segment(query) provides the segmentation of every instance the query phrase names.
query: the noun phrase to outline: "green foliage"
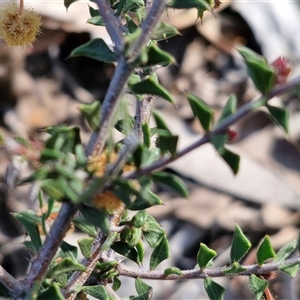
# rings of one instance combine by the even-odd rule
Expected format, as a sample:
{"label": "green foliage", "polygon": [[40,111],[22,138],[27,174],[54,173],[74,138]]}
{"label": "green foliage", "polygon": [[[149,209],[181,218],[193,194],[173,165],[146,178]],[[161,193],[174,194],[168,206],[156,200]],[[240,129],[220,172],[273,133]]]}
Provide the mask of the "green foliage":
{"label": "green foliage", "polygon": [[244,257],[251,247],[251,243],[250,242],[244,234],[241,228],[236,224],[235,225],[235,229],[233,238],[231,246],[230,257],[231,263],[240,262],[240,260]]}
{"label": "green foliage", "polygon": [[187,97],[190,105],[192,109],[194,115],[200,122],[204,130],[207,131],[210,129],[213,120],[213,116],[214,114],[212,109],[201,99],[195,95],[193,94],[188,94]]}
{"label": "green foliage", "polygon": [[118,58],[116,54],[112,51],[110,49],[104,41],[104,40],[99,38],[95,38],[85,44],[80,46],[71,52],[71,56],[73,57],[82,56],[86,57],[102,62],[115,62]]}
{"label": "green foliage", "polygon": [[238,50],[243,57],[246,63],[249,75],[251,78],[255,86],[260,92],[265,93],[269,92],[274,85],[275,77],[275,73],[272,67],[269,65],[264,57],[258,55],[254,52],[247,48],[243,47],[239,47]]}
{"label": "green foliage", "polygon": [[272,106],[268,104],[267,107],[273,119],[284,129],[287,134],[288,132],[288,127],[289,113],[286,109],[274,106]]}
{"label": "green foliage", "polygon": [[[125,257],[143,267],[146,243],[152,248],[149,264],[149,274],[159,274],[161,279],[182,279],[194,272],[195,278],[204,277],[204,286],[209,298],[213,300],[223,300],[225,290],[209,276],[228,276],[249,275],[249,287],[257,300],[262,299],[268,282],[240,263],[250,249],[251,243],[236,223],[230,251],[230,266],[213,269],[213,260],[218,253],[201,242],[197,256],[197,265],[194,270],[182,270],[176,267],[169,267],[161,271],[152,271],[171,255],[167,233],[145,209],[164,204],[153,190],[153,183],[163,186],[182,197],[188,197],[188,189],[180,177],[161,169],[169,162],[194,149],[195,145],[188,145],[182,150],[177,148],[179,138],[162,115],[156,111],[151,112],[157,127],[151,128],[148,120],[151,110],[145,113],[146,117],[129,115],[128,102],[122,106],[121,99],[124,92],[132,93],[137,101],[148,101],[149,96],[159,96],[174,105],[175,99],[171,92],[159,83],[155,70],[175,63],[175,57],[160,48],[157,42],[168,39],[180,33],[175,27],[164,22],[155,22],[147,34],[147,27],[156,16],[150,16],[144,0],[111,0],[104,3],[109,7],[103,16],[103,11],[89,6],[90,17],[86,22],[96,26],[106,26],[116,48],[108,46],[103,39],[95,38],[73,50],[69,58],[82,56],[102,62],[116,65],[116,74],[124,86],[119,86],[112,80],[112,91],[108,90],[103,102],[102,120],[100,120],[100,100],[79,105],[79,109],[93,133],[86,150],[81,141],[79,128],[62,125],[47,127],[44,132],[48,134],[40,151],[39,166],[30,176],[21,179],[19,184],[32,183],[37,185],[40,214],[30,211],[14,213],[14,217],[22,224],[31,239],[23,244],[40,254],[51,248],[50,255],[45,262],[44,273],[40,274],[22,299],[65,299],[65,292],[77,294],[77,299],[86,299],[88,294],[97,299],[114,300],[113,291],[120,289]],[[231,126],[246,114],[265,106],[275,122],[288,132],[288,112],[285,108],[272,106],[268,102],[276,82],[274,68],[268,64],[265,58],[244,47],[240,47],[239,51],[245,61],[249,75],[258,91],[263,94],[260,99],[237,110],[237,97],[231,94],[214,126],[214,109],[195,94],[187,92],[187,99],[194,115],[205,131],[196,144],[210,142],[235,175],[239,171],[240,156],[228,150]],[[267,265],[294,277],[299,268],[298,260],[287,260],[299,246],[299,241],[295,240],[284,246],[275,255],[269,236],[265,236],[259,245],[256,253],[257,265],[253,270],[261,270]],[[61,233],[49,228],[48,220],[59,211],[57,201],[77,209],[77,215],[67,221],[86,235],[77,241],[84,260],[78,261],[78,247],[69,244],[62,239],[66,232]],[[195,8],[201,20],[205,11],[212,12],[219,2],[212,0],[166,0],[166,8],[177,9]],[[152,287],[145,283],[140,269],[134,269],[137,295],[125,299],[147,300],[152,298]],[[126,139],[133,131],[139,136],[139,145],[133,150],[126,151]],[[113,193],[108,204],[119,203],[112,210],[95,201],[105,192]],[[112,156],[98,166],[105,172],[103,176],[97,175],[92,162],[105,153]],[[16,141],[21,146],[34,151],[33,143],[19,136]],[[10,292],[0,278],[0,297],[8,297]],[[124,140],[115,143],[112,131],[113,127],[123,135]],[[102,146],[94,145],[89,149],[99,131],[103,135]],[[40,232],[45,233],[47,242],[52,239],[51,247],[44,247]],[[65,0],[64,4],[67,9],[75,0]],[[159,5],[161,1],[153,1],[152,6]],[[73,276],[77,277],[76,285],[72,284]],[[115,252],[121,255],[121,259],[114,256]],[[6,140],[1,137],[1,147]],[[132,217],[129,211],[137,211]],[[110,19],[112,24],[103,23]],[[116,164],[114,171],[109,167]],[[96,153],[99,146],[101,154]],[[272,259],[273,266],[267,262]],[[124,64],[124,69],[118,70]],[[137,52],[136,45],[140,47]]]}
{"label": "green foliage", "polygon": [[189,192],[186,186],[183,181],[182,181],[175,175],[170,173],[164,172],[153,172],[151,178],[152,176],[153,181],[159,183],[173,191],[179,195],[183,197],[188,197]]}
{"label": "green foliage", "polygon": [[267,259],[276,257],[276,255],[271,244],[271,242],[269,236],[266,235],[259,245],[257,250],[257,254],[256,256],[258,264],[261,266]]}
{"label": "green foliage", "polygon": [[268,286],[268,282],[265,280],[261,279],[255,275],[251,274],[249,278],[249,286],[250,290],[254,293],[255,297],[256,300],[260,300],[263,299],[264,291]]}
{"label": "green foliage", "polygon": [[214,250],[210,249],[208,246],[203,243],[200,243],[200,247],[199,251],[197,255],[197,262],[200,268],[200,269],[204,269],[210,264],[212,260],[217,254]]}
{"label": "green foliage", "polygon": [[30,211],[26,211],[18,213],[14,213],[14,217],[23,225],[26,231],[30,237],[33,245],[37,253],[42,245],[41,237],[40,236],[38,224],[42,223],[41,222],[41,218],[34,212],[29,210]]}
{"label": "green foliage", "polygon": [[208,277],[204,279],[204,286],[206,291],[208,295],[211,300],[223,300],[223,295],[225,291],[225,289],[221,286],[212,280],[212,279]]}

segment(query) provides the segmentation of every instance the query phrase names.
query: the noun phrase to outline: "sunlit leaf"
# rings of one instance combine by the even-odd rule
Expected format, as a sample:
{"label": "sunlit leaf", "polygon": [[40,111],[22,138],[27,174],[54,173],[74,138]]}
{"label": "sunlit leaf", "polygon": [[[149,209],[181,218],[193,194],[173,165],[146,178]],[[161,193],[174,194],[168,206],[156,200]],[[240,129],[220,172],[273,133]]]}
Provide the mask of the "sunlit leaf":
{"label": "sunlit leaf", "polygon": [[174,99],[171,93],[150,76],[149,78],[148,78],[137,83],[129,86],[130,89],[133,93],[138,94],[147,94],[159,96],[172,103],[174,103]]}
{"label": "sunlit leaf", "polygon": [[276,257],[276,255],[271,244],[270,237],[267,235],[266,235],[259,245],[257,251],[256,256],[258,264],[261,266],[267,259]]}
{"label": "sunlit leaf", "polygon": [[197,255],[197,262],[200,268],[200,269],[204,269],[217,254],[213,249],[211,249],[203,243],[200,243],[200,248]]}
{"label": "sunlit leaf", "polygon": [[80,46],[71,52],[71,56],[73,57],[82,56],[90,58],[98,61],[110,63],[108,62],[115,62],[118,58],[117,54],[112,51],[107,45],[104,41],[105,40],[98,38],[94,38],[96,39],[93,39],[87,43]]}
{"label": "sunlit leaf", "polygon": [[166,259],[170,256],[170,252],[168,240],[166,236],[164,235],[161,240],[159,244],[155,247],[151,255],[150,260],[150,270],[154,270],[162,261]]}
{"label": "sunlit leaf", "polygon": [[268,92],[274,86],[275,78],[275,72],[273,68],[268,64],[265,58],[257,54],[251,50],[245,47],[239,47],[238,50],[243,57],[247,66],[248,73],[257,89],[261,92],[264,93]]}
{"label": "sunlit leaf", "polygon": [[241,228],[236,224],[235,223],[235,227],[234,234],[231,246],[230,255],[231,263],[238,262],[244,257],[251,247],[251,243],[250,242],[244,234]]}
{"label": "sunlit leaf", "polygon": [[192,110],[194,115],[200,122],[204,130],[207,131],[210,129],[213,119],[213,115],[214,113],[212,109],[201,99],[197,96],[193,94],[187,94],[187,97]]}

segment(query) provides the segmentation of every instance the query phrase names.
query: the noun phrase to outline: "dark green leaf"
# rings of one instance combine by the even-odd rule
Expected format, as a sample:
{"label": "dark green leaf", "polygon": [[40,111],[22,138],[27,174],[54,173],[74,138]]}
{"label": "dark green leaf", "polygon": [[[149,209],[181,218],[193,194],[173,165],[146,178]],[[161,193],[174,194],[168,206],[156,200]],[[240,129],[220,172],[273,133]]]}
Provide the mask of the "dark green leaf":
{"label": "dark green leaf", "polygon": [[48,300],[52,299],[59,300],[63,300],[66,298],[62,295],[61,290],[59,284],[55,283],[51,284],[46,290],[39,295],[37,299],[40,300]]}
{"label": "dark green leaf", "polygon": [[178,137],[179,136],[173,135],[168,131],[162,129],[158,129],[157,132],[158,132],[158,136],[157,145],[160,150],[162,154],[169,153],[174,157],[177,151]]}
{"label": "dark green leaf", "polygon": [[141,264],[141,260],[140,262],[139,257],[137,250],[134,248],[129,246],[128,244],[120,242],[116,242],[112,245],[112,249],[118,253],[128,258],[133,261],[139,265]]}
{"label": "dark green leaf", "polygon": [[76,260],[78,255],[78,249],[77,247],[67,243],[68,242],[62,241],[61,245],[60,246],[61,251],[63,255],[61,256],[65,257],[69,257],[73,259],[74,260]]}
{"label": "dark green leaf", "polygon": [[121,13],[126,13],[130,11],[133,12],[135,12],[139,7],[143,7],[145,5],[143,1],[144,0],[126,0],[123,7],[120,10],[123,12]]}
{"label": "dark green leaf", "polygon": [[115,278],[114,276],[113,283],[112,287],[114,291],[118,290],[121,286],[122,284],[121,280],[116,276]]}
{"label": "dark green leaf", "polygon": [[213,111],[204,101],[195,95],[193,94],[188,94],[187,97],[192,110],[194,115],[200,122],[204,130],[207,131],[210,129],[213,120],[213,116],[214,112]]}
{"label": "dark green leaf", "polygon": [[242,259],[249,250],[251,248],[251,244],[250,242],[244,234],[241,229],[236,223],[235,225],[235,229],[233,238],[231,246],[231,250],[230,255],[231,263],[238,262]]}
{"label": "dark green leaf", "polygon": [[54,264],[49,270],[47,274],[47,277],[51,278],[67,273],[78,271],[84,272],[87,269],[81,264],[80,264],[69,257],[67,257]]}
{"label": "dark green leaf", "polygon": [[77,242],[84,257],[89,258],[91,257],[92,253],[92,247],[94,239],[95,238],[82,238],[77,241]]}
{"label": "dark green leaf", "polygon": [[47,162],[52,160],[56,160],[63,159],[65,156],[65,154],[59,150],[53,149],[48,149],[46,148],[41,151],[40,161],[43,162]]}
{"label": "dark green leaf", "polygon": [[115,125],[115,128],[120,132],[124,134],[126,134],[131,131],[134,127],[134,118],[129,116],[124,119],[119,120]]}
{"label": "dark green leaf", "polygon": [[177,176],[173,174],[165,172],[153,172],[151,178],[156,182],[170,189],[174,192],[185,198],[189,196],[189,192],[184,182]]}
{"label": "dark green leaf", "polygon": [[42,242],[40,236],[38,225],[39,224],[41,223],[41,219],[40,217],[36,215],[36,213],[30,210],[18,213],[14,213],[13,215],[24,227],[26,231],[30,237],[36,251],[38,252],[41,246],[42,246]]}
{"label": "dark green leaf", "polygon": [[143,138],[144,145],[149,148],[151,144],[151,131],[149,125],[149,124],[150,123],[146,122],[142,124]]}
{"label": "dark green leaf", "polygon": [[71,4],[79,0],[64,0],[64,5],[67,10]]}
{"label": "dark green leaf", "polygon": [[86,293],[96,298],[97,299],[105,300],[109,300],[109,297],[107,292],[104,286],[102,285],[97,285],[93,286],[83,286],[81,290]]}
{"label": "dark green leaf", "polygon": [[86,223],[88,222],[84,219],[77,217],[75,217],[72,222],[74,223],[77,228],[78,228],[83,232],[87,234],[92,237],[95,237],[97,234],[97,232],[94,226]]}
{"label": "dark green leaf", "polygon": [[98,38],[94,39],[93,39],[87,43],[80,46],[71,52],[71,56],[74,57],[79,56],[83,56],[103,62],[114,62],[118,59],[117,54],[112,51],[111,50],[104,41],[103,39]]}
{"label": "dark green leaf", "polygon": [[289,113],[287,109],[279,107],[268,105],[267,106],[267,107],[271,115],[278,124],[284,129],[286,133],[288,133],[288,129]]}
{"label": "dark green leaf", "polygon": [[135,201],[132,201],[130,205],[126,206],[131,210],[142,210],[156,205],[160,205],[163,204],[162,200],[154,193],[149,189],[147,188],[145,188],[141,190],[139,195],[138,196]]}
{"label": "dark green leaf", "polygon": [[161,240],[159,244],[155,247],[151,255],[150,260],[150,270],[154,270],[162,261],[166,259],[170,256],[170,252],[168,240],[166,236],[164,235]]}
{"label": "dark green leaf", "polygon": [[80,110],[87,121],[92,130],[96,131],[99,129],[100,119],[100,103],[99,101],[95,101],[92,103],[88,103],[80,104],[78,107],[79,111]]}
{"label": "dark green leaf", "polygon": [[168,268],[164,270],[164,274],[166,277],[170,275],[179,275],[179,276],[183,274],[182,272],[179,268],[175,267],[170,267],[172,268]]}
{"label": "dark green leaf", "polygon": [[170,7],[178,9],[182,9],[195,8],[203,10],[210,10],[211,8],[209,5],[208,1],[204,0],[167,0],[166,3],[167,6]]}
{"label": "dark green leaf", "polygon": [[147,212],[144,210],[142,210],[140,211],[133,216],[131,220],[131,225],[134,227],[139,228],[143,226],[144,226],[144,225],[147,220]]}
{"label": "dark green leaf", "polygon": [[135,23],[129,15],[124,16],[126,17],[126,21],[127,27],[130,33],[132,33],[136,30],[138,29],[138,25],[136,24]]}
{"label": "dark green leaf", "polygon": [[224,151],[221,156],[229,166],[234,174],[236,175],[237,174],[239,170],[240,156],[232,152],[225,148],[224,147]]}
{"label": "dark green leaf", "polygon": [[162,228],[152,216],[148,215],[147,216],[147,220],[143,227],[143,234],[145,239],[149,245],[150,247],[154,248],[158,245],[165,234],[165,232]]}
{"label": "dark green leaf", "polygon": [[225,291],[225,289],[221,286],[215,282],[209,277],[206,277],[204,281],[204,286],[207,293],[210,299],[211,300],[223,300],[223,295]]}
{"label": "dark green leaf", "polygon": [[141,228],[131,227],[126,227],[124,231],[123,230],[120,236],[121,240],[121,241],[128,244],[129,246],[134,247],[138,243],[141,238],[141,232],[142,234]]}
{"label": "dark green leaf", "polygon": [[199,251],[197,255],[197,262],[200,268],[201,269],[205,269],[206,267],[217,254],[213,249],[211,249],[203,243],[200,243],[200,247]]}
{"label": "dark green leaf", "polygon": [[222,114],[218,122],[219,123],[231,115],[236,112],[237,103],[237,99],[235,95],[231,94],[227,102],[222,111]]}
{"label": "dark green leaf", "polygon": [[255,297],[256,300],[260,300],[263,299],[264,294],[264,290],[268,287],[268,282],[260,278],[253,274],[251,274],[249,278],[249,286],[250,290],[254,293]]}
{"label": "dark green leaf", "polygon": [[[175,59],[172,55],[158,47],[155,43],[153,43],[147,48],[148,50],[148,59],[144,66],[152,66],[156,65],[167,66],[167,65],[175,63]],[[170,99],[170,100],[166,99],[169,101],[172,102],[175,102],[174,101]],[[171,94],[170,97],[172,97]]]}
{"label": "dark green leaf", "polygon": [[257,251],[256,256],[258,264],[261,266],[267,259],[276,257],[276,255],[271,244],[271,243],[270,239],[268,235],[266,235],[259,245]]}
{"label": "dark green leaf", "polygon": [[176,27],[167,23],[163,22],[159,22],[154,29],[152,33],[152,37],[151,38],[158,41],[167,39],[180,34]]}
{"label": "dark green leaf", "polygon": [[283,261],[289,257],[293,252],[294,251],[296,250],[297,246],[297,239],[292,240],[292,241],[285,245],[277,252],[276,257],[274,260],[274,262],[279,262]]}
{"label": "dark green leaf", "polygon": [[154,118],[157,125],[156,133],[158,130],[159,129],[164,130],[170,132],[171,132],[168,127],[163,118],[160,114],[155,111],[152,112]]}
{"label": "dark green leaf", "polygon": [[170,92],[161,85],[155,80],[151,77],[148,78],[130,86],[130,90],[134,93],[139,94],[147,94],[159,96],[172,103],[174,103],[174,99]]}
{"label": "dark green leaf", "polygon": [[236,274],[241,273],[247,270],[247,269],[242,266],[237,262],[234,262],[232,265],[227,268],[223,269],[223,273],[226,275],[232,275]]}
{"label": "dark green leaf", "polygon": [[251,50],[245,47],[239,47],[238,50],[243,57],[246,63],[249,75],[251,78],[254,84],[259,91],[263,93],[267,93],[274,85],[275,76],[275,72],[273,68],[268,64],[265,58],[257,54]]}
{"label": "dark green leaf", "polygon": [[78,127],[68,127],[64,125],[60,125],[56,126],[51,126],[46,128],[46,132],[50,134],[51,136],[50,138],[46,140],[45,144],[45,148],[58,150],[66,154],[73,153],[74,153],[76,145],[81,144],[79,129]]}
{"label": "dark green leaf", "polygon": [[224,147],[225,144],[228,139],[227,134],[215,134],[215,133],[210,135],[210,141],[214,146],[220,155],[222,156],[226,150]]}
{"label": "dark green leaf", "polygon": [[87,222],[93,225],[102,229],[106,234],[109,233],[109,225],[108,214],[103,210],[101,210],[84,205],[82,205],[79,210]]}
{"label": "dark green leaf", "polygon": [[137,278],[135,281],[135,287],[138,294],[139,295],[146,293],[150,291],[152,291],[152,287],[143,282],[140,278]]}
{"label": "dark green leaf", "polygon": [[99,16],[99,10],[94,8],[89,5],[88,4],[89,8],[89,12],[91,17],[98,16]]}

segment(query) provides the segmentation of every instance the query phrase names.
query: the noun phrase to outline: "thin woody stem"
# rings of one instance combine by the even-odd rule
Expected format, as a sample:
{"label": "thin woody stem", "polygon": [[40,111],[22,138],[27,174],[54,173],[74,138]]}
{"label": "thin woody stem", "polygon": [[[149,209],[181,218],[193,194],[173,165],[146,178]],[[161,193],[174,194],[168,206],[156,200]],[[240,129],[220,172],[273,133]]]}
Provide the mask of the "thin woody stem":
{"label": "thin woody stem", "polygon": [[118,269],[119,275],[128,277],[145,279],[152,280],[178,280],[199,279],[203,279],[207,277],[225,277],[248,276],[252,274],[260,276],[263,275],[269,275],[271,272],[279,270],[279,267],[286,265],[295,265],[300,264],[300,258],[299,256],[296,258],[288,259],[283,262],[268,263],[261,266],[258,265],[240,266],[245,269],[245,271],[228,275],[224,273],[225,268],[208,268],[203,270],[199,269],[185,270],[181,270],[182,274],[178,275],[173,274],[166,276],[163,271],[152,271],[140,269],[133,268],[125,265],[121,263],[118,265]]}
{"label": "thin woody stem", "polygon": [[251,112],[265,105],[272,98],[293,90],[300,85],[300,76],[299,76],[287,83],[275,87],[265,96],[261,96],[258,100],[247,103],[243,106],[235,113],[231,115],[215,126],[211,131],[207,133],[198,140],[185,148],[177,152],[174,156],[168,157],[164,157],[154,163],[150,165],[140,169],[134,172],[128,173],[124,175],[124,179],[130,179],[137,178],[140,176],[146,175],[158,169],[163,167],[172,162],[178,159],[197,148],[210,141],[210,135],[218,133],[223,133],[232,125],[236,123]]}
{"label": "thin woody stem", "polygon": [[48,234],[44,243],[37,257],[33,262],[30,270],[23,282],[23,289],[25,292],[31,289],[35,282],[41,282],[44,278],[50,264],[60,245],[60,244],[70,227],[70,223],[77,211],[77,206],[71,203],[67,202],[63,203],[58,215]]}
{"label": "thin woody stem", "polygon": [[14,298],[15,298],[21,294],[23,290],[22,287],[21,283],[12,276],[0,265],[0,282],[4,285]]}

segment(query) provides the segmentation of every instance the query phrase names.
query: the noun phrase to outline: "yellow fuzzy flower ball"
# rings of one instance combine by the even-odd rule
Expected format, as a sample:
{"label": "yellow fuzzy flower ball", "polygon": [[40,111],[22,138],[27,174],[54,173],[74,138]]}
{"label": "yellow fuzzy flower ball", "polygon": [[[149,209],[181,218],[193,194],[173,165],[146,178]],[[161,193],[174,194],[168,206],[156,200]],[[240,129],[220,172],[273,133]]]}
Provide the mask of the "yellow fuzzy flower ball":
{"label": "yellow fuzzy flower ball", "polygon": [[4,39],[8,46],[25,46],[30,45],[36,40],[36,36],[40,33],[41,18],[35,10],[31,9],[24,9],[20,10],[16,3],[11,3],[1,9],[0,14],[0,36]]}

